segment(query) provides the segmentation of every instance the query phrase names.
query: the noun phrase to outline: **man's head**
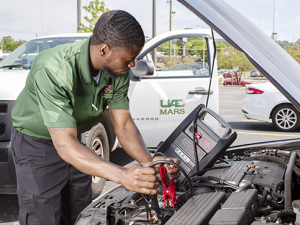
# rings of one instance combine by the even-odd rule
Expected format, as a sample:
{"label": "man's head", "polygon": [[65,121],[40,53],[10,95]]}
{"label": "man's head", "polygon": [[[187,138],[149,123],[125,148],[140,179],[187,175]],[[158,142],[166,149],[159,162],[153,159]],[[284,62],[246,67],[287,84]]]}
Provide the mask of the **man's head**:
{"label": "man's head", "polygon": [[134,59],[140,52],[145,43],[145,39],[143,31],[137,20],[130,14],[121,10],[115,10],[104,13],[98,20],[94,28],[90,44],[91,53],[90,54],[92,64],[94,69],[99,70],[104,70],[114,79],[127,72],[130,68],[135,66]]}

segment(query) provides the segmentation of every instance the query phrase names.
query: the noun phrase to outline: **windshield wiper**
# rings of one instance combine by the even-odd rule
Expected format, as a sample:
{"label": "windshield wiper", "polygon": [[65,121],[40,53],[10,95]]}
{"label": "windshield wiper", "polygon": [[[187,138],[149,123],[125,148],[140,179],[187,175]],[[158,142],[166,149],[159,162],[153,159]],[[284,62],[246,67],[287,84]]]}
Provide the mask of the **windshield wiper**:
{"label": "windshield wiper", "polygon": [[32,68],[21,64],[16,64],[14,65],[9,65],[1,66],[0,68],[9,68],[20,67],[25,69],[29,69]]}

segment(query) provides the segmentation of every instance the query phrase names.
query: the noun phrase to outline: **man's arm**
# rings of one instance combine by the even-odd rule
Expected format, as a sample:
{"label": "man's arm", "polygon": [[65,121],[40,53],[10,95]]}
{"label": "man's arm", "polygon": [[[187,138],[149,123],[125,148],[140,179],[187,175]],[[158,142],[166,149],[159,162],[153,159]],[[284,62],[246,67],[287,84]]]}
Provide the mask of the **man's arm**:
{"label": "man's arm", "polygon": [[[111,118],[114,128],[115,133],[123,148],[132,158],[141,163],[145,166],[147,166],[153,161],[165,159],[164,157],[156,157],[153,159],[142,137],[131,116],[129,109],[120,109],[116,110],[110,109]],[[180,175],[178,168],[174,168],[171,164],[171,171],[168,171],[170,179],[177,179]],[[174,163],[179,163],[179,159],[175,159],[167,159],[176,162]]]}
{"label": "man's arm", "polygon": [[[138,192],[148,194],[156,194],[158,185],[156,181],[157,179],[155,175],[156,173],[154,169],[152,168],[143,167],[137,164],[129,168],[129,169],[118,166],[106,161],[97,155],[92,151],[77,141],[77,128],[52,128],[48,127],[49,132],[51,136],[53,143],[58,153],[63,160],[72,165],[84,173],[108,179],[120,184],[124,186],[129,190],[134,192]],[[152,156],[149,154],[150,158]]]}
{"label": "man's arm", "polygon": [[110,114],[115,133],[123,148],[131,157],[140,163],[148,164],[152,162],[152,157],[138,129],[132,119],[129,109],[120,109],[116,110],[110,109]]}

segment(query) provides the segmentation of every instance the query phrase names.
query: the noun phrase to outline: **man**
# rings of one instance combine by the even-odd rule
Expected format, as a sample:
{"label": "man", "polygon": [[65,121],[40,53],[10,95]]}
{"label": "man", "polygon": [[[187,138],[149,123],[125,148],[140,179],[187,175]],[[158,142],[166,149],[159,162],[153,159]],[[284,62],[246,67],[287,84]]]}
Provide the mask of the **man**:
{"label": "man", "polygon": [[[128,70],[135,66],[135,58],[140,53],[145,41],[144,34],[140,25],[129,13],[118,10],[108,12],[102,15],[95,26],[92,37],[77,43],[62,45],[38,54],[32,66],[25,87],[16,101],[12,112],[13,126],[11,139],[17,175],[18,191],[20,211],[19,216],[20,224],[38,224],[42,225],[51,224],[73,224],[79,212],[91,202],[91,179],[89,175],[102,177],[123,185],[131,191],[149,194],[156,194],[158,185],[155,169],[146,167],[152,162],[152,158],[141,136],[130,115],[128,98],[127,94],[130,80]],[[100,121],[103,111],[108,105],[110,109],[110,113],[115,133],[126,152],[140,163],[126,169],[105,161],[80,143],[77,139],[78,135],[90,129]],[[171,175],[175,180],[178,176],[178,170],[174,169]]]}

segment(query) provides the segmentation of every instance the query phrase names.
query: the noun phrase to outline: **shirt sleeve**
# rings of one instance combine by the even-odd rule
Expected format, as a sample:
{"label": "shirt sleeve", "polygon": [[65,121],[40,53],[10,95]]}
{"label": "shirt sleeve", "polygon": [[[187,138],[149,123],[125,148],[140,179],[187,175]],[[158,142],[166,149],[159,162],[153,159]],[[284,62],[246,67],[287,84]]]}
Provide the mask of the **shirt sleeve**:
{"label": "shirt sleeve", "polygon": [[73,117],[73,109],[71,105],[70,94],[66,90],[62,81],[51,71],[46,68],[44,68],[37,71],[35,77],[35,88],[37,99],[39,106],[44,122],[45,126],[50,127],[69,127],[76,128],[76,121]]}
{"label": "shirt sleeve", "polygon": [[130,81],[130,77],[129,72],[125,75],[124,75],[115,81],[115,90],[112,98],[108,106],[112,109],[128,109],[129,107],[129,102],[128,93]]}

